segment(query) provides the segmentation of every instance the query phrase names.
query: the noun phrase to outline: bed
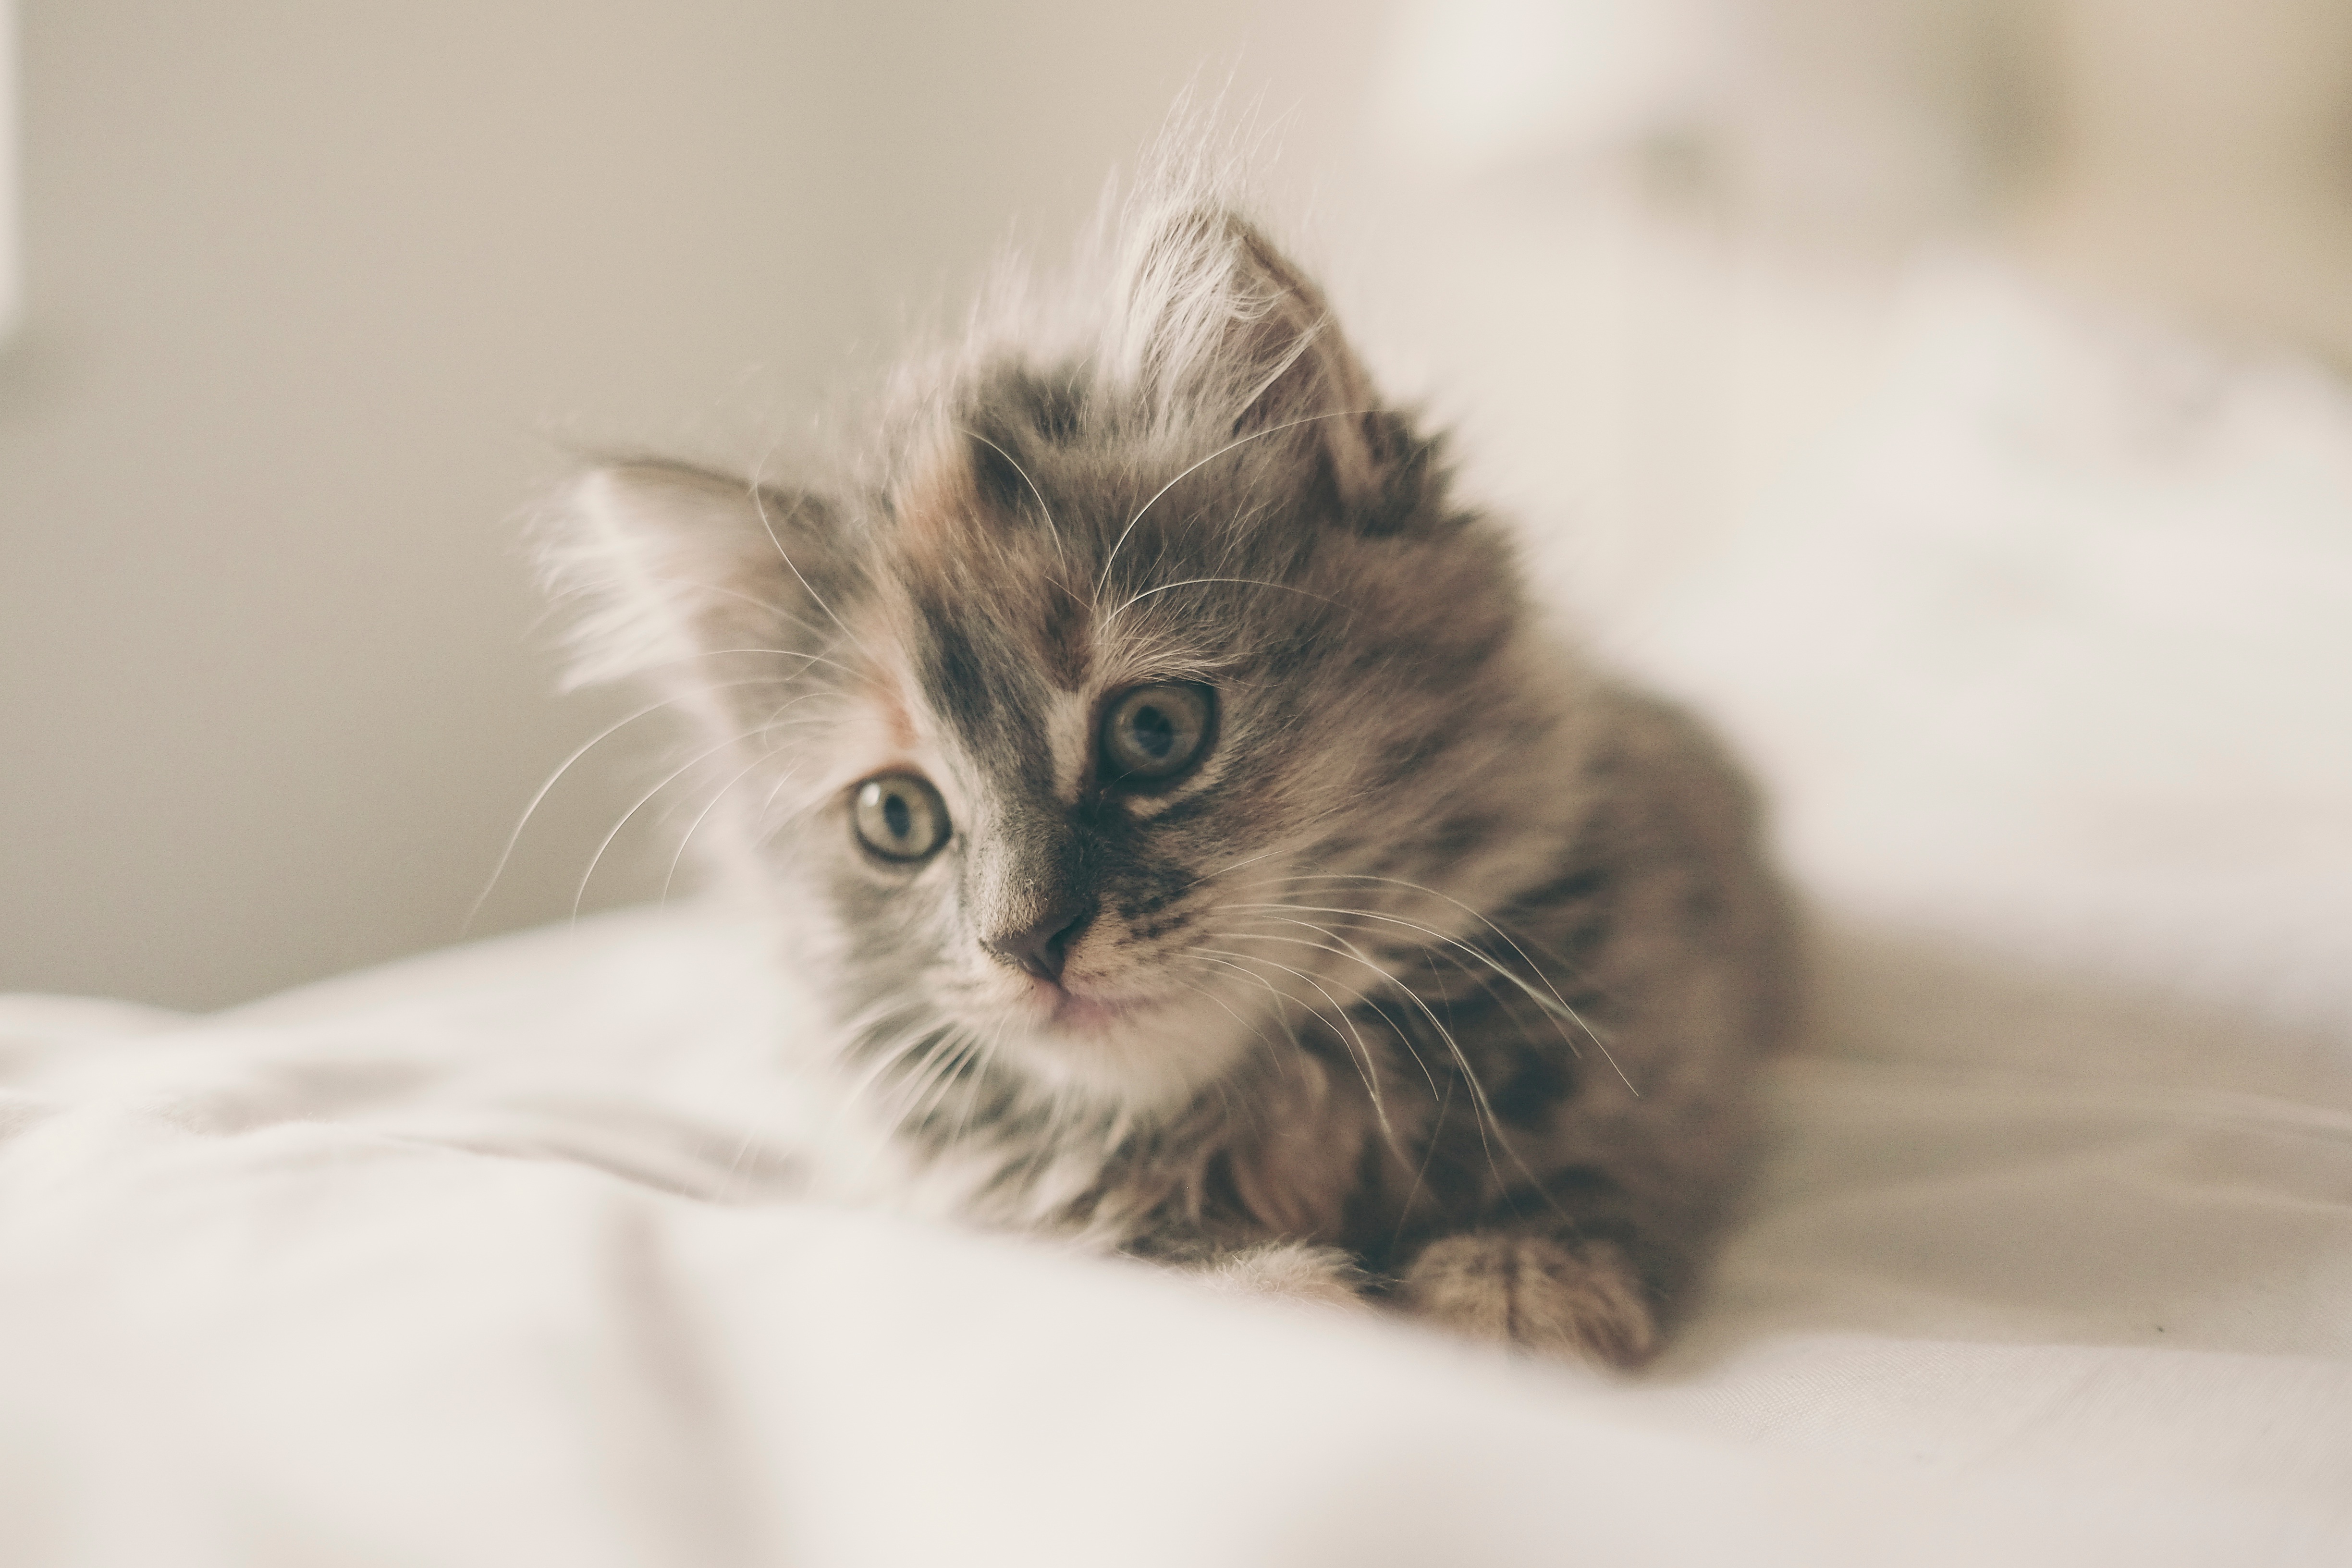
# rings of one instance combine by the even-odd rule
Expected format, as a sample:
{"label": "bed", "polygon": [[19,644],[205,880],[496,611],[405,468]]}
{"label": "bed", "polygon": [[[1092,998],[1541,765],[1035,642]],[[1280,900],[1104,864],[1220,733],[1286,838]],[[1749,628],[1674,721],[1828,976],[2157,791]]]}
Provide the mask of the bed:
{"label": "bed", "polygon": [[1790,858],[1813,907],[1819,1000],[1806,1045],[1769,1068],[1763,1152],[1720,1258],[1664,1356],[1627,1379],[1507,1361],[1381,1318],[1222,1298],[1178,1277],[839,1200],[812,1176],[826,1121],[790,1048],[819,1027],[754,910],[691,900],[451,949],[198,1018],[87,997],[0,1000],[0,1561],[15,1563],[1683,1563],[2352,1562],[2352,763],[2341,590],[2352,589],[2352,407],[2338,384],[2291,367],[2225,366],[2156,429],[2042,412],[2019,389],[2063,385],[2072,340],[1981,282],[1951,285],[1880,411],[1646,640],[1639,658],[1733,729],[1779,789]]}

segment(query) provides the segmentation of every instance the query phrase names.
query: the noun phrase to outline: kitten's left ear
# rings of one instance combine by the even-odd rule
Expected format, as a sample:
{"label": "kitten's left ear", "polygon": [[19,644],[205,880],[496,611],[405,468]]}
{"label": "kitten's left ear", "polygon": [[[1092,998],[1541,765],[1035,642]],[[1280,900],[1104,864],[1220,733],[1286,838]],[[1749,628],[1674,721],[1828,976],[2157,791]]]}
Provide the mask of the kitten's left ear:
{"label": "kitten's left ear", "polygon": [[1287,426],[1324,455],[1341,504],[1353,508],[1366,504],[1379,489],[1380,454],[1373,436],[1378,399],[1370,375],[1342,335],[1323,294],[1310,279],[1252,226],[1229,216],[1234,250],[1234,314],[1230,352],[1259,376],[1235,421],[1236,436],[1262,431],[1274,439]]}
{"label": "kitten's left ear", "polygon": [[736,650],[793,648],[808,640],[804,628],[833,552],[830,513],[816,498],[751,484],[680,464],[644,460],[599,468],[579,478],[563,497],[544,560],[559,589],[585,602],[574,636],[573,684],[645,676],[674,694],[709,688],[705,657]]}
{"label": "kitten's left ear", "polygon": [[1392,419],[1381,412],[1370,377],[1344,339],[1318,287],[1254,226],[1229,209],[1210,204],[1178,205],[1144,228],[1130,257],[1127,300],[1139,368],[1171,402],[1230,411],[1233,433],[1279,443],[1324,468],[1339,506],[1353,512],[1380,498]]}

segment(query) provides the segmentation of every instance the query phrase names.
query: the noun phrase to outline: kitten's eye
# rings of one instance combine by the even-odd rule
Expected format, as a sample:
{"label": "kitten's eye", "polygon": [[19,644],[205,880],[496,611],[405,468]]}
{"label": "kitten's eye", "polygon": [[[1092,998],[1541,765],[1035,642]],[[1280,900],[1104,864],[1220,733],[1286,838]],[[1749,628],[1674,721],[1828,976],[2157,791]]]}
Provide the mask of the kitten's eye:
{"label": "kitten's eye", "polygon": [[1213,696],[1207,688],[1190,684],[1165,684],[1136,688],[1117,699],[1107,712],[1101,733],[1102,773],[1112,784],[1158,783],[1171,779],[1193,764],[1206,750],[1213,718]]}
{"label": "kitten's eye", "polygon": [[856,832],[867,849],[882,858],[897,862],[920,861],[934,853],[950,837],[950,825],[945,803],[927,780],[911,773],[892,773],[871,779],[857,786],[851,814]]}

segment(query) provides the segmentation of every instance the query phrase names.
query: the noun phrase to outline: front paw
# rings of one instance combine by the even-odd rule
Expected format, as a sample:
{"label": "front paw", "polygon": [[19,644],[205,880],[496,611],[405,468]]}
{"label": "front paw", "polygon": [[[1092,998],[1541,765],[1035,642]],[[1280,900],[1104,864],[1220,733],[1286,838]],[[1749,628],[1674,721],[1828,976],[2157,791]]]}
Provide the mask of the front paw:
{"label": "front paw", "polygon": [[1359,1292],[1365,1277],[1348,1254],[1339,1248],[1287,1243],[1275,1243],[1214,1255],[1192,1267],[1194,1278],[1221,1295],[1265,1300],[1270,1299],[1360,1310],[1367,1305]]}
{"label": "front paw", "polygon": [[1446,1236],[1425,1247],[1404,1275],[1398,1296],[1407,1310],[1475,1338],[1590,1363],[1631,1367],[1648,1360],[1658,1346],[1659,1331],[1633,1268],[1621,1249],[1608,1242],[1566,1244],[1543,1237],[1494,1232]]}

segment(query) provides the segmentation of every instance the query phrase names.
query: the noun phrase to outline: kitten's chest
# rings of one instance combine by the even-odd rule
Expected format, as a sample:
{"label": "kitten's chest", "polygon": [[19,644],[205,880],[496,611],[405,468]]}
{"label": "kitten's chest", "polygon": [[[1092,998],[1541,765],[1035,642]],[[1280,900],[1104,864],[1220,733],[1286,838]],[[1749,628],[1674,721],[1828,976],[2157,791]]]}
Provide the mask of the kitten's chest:
{"label": "kitten's chest", "polygon": [[909,1192],[922,1195],[921,1206],[992,1226],[1066,1235],[1102,1246],[1142,1248],[1202,1241],[1234,1247],[1276,1239],[1338,1245],[1369,1257],[1383,1253],[1402,1237],[1492,1201],[1499,1160],[1509,1161],[1508,1131],[1485,1122],[1483,1138],[1455,1109],[1472,1102],[1463,1085],[1401,1053],[1380,1053],[1365,1071],[1355,1061],[1303,1055],[1246,1082],[1226,1084],[1167,1125],[1134,1131],[1071,1122],[1029,1129],[998,1127],[914,1150]]}

